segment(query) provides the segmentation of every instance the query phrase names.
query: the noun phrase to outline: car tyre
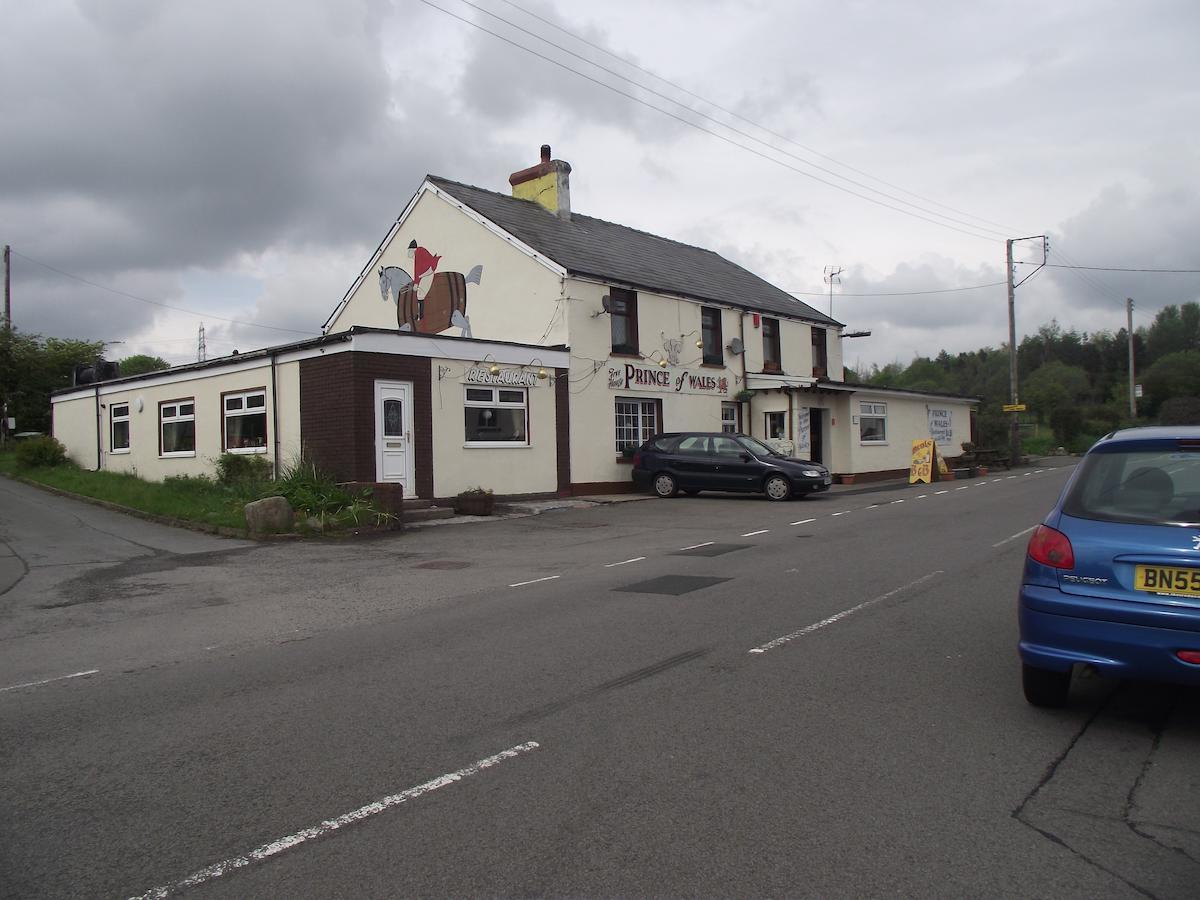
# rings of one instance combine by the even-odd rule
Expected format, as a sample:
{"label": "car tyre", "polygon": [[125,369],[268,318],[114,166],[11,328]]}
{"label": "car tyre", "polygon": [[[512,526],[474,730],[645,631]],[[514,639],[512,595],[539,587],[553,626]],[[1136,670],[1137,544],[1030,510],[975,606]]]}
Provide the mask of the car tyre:
{"label": "car tyre", "polygon": [[788,499],[791,495],[791,485],[787,478],[781,475],[775,474],[768,477],[765,481],[763,487],[764,493],[769,500],[776,501],[783,501]]}
{"label": "car tyre", "polygon": [[1061,671],[1049,670],[1022,664],[1022,682],[1025,699],[1032,705],[1047,708],[1058,708],[1066,705],[1068,698],[1071,679],[1071,670]]}
{"label": "car tyre", "polygon": [[675,478],[668,473],[663,472],[656,475],[653,482],[653,487],[656,495],[662,498],[670,498],[675,496],[678,492],[678,486]]}

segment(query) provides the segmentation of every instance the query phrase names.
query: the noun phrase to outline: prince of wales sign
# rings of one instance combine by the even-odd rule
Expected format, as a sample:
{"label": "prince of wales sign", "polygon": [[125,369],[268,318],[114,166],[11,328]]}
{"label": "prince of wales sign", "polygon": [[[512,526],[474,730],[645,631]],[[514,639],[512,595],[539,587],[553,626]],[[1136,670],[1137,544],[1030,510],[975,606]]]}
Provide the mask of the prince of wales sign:
{"label": "prince of wales sign", "polygon": [[639,391],[663,393],[726,395],[729,387],[728,378],[725,374],[715,375],[697,373],[674,367],[643,366],[630,363],[620,367],[612,366],[608,367],[608,381],[610,389],[625,391]]}

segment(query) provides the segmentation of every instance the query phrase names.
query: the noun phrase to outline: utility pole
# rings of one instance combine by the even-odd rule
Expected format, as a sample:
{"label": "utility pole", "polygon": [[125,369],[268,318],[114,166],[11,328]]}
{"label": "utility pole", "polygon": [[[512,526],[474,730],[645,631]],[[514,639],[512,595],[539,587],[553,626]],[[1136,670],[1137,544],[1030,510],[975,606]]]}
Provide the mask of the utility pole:
{"label": "utility pole", "polygon": [[198,337],[197,362],[205,362],[207,357],[206,348],[206,340],[204,324],[202,322],[199,326]]}
{"label": "utility pole", "polygon": [[1132,315],[1134,304],[1133,298],[1127,298],[1127,330],[1128,352],[1128,367],[1129,373],[1128,377],[1129,407],[1131,422],[1136,422],[1137,415],[1136,406],[1134,363],[1133,322]]}
{"label": "utility pole", "polygon": [[824,280],[829,286],[829,317],[833,318],[833,291],[834,285],[840,283],[840,275],[843,271],[843,267],[831,265],[824,268]]}
{"label": "utility pole", "polygon": [[5,244],[3,250],[3,266],[4,272],[3,276],[4,286],[4,328],[11,330],[12,325],[11,304],[10,271],[10,245]]}
{"label": "utility pole", "polygon": [[[1010,465],[1016,465],[1021,456],[1021,445],[1019,429],[1019,413],[1015,408],[1018,404],[1018,375],[1015,318],[1015,288],[1026,281],[1045,265],[1049,249],[1049,241],[1046,234],[1006,240],[1006,257],[1008,316],[1010,356],[1010,403],[1014,408],[1011,413],[1010,430]],[[1014,243],[1029,240],[1042,240],[1043,260],[1036,268],[1014,285],[1014,268],[1013,247]]]}

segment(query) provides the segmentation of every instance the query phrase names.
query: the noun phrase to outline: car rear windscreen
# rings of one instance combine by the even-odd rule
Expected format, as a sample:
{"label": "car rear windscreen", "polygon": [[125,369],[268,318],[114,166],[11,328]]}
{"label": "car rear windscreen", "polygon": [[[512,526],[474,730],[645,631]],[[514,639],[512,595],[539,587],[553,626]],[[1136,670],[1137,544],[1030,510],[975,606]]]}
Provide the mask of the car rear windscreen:
{"label": "car rear windscreen", "polygon": [[1067,515],[1094,520],[1135,523],[1195,526],[1200,523],[1200,452],[1172,447],[1161,449],[1144,449],[1110,452],[1094,452],[1085,457],[1080,473],[1062,507]]}

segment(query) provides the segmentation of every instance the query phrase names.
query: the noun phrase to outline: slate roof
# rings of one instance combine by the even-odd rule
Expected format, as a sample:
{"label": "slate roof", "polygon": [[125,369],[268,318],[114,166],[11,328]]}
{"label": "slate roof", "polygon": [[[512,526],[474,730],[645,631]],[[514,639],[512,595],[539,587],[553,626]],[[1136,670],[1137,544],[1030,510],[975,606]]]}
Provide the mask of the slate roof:
{"label": "slate roof", "polygon": [[716,253],[606,221],[572,212],[570,220],[563,220],[536,203],[431,175],[426,180],[567,270],[572,275],[588,276],[644,289],[830,325],[842,324]]}

